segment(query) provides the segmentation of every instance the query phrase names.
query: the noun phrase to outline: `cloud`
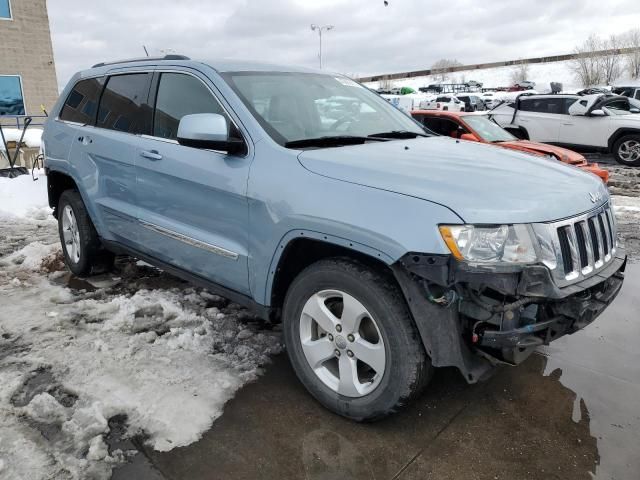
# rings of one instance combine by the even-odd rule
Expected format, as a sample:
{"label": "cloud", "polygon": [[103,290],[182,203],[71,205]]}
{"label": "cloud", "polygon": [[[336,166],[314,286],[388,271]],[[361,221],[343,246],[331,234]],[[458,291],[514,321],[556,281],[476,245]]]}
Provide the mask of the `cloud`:
{"label": "cloud", "polygon": [[390,0],[386,8],[382,0],[173,0],[111,0],[107,2],[87,2],[83,0],[52,0],[48,4],[59,83],[62,87],[74,72],[104,60],[144,56],[143,44],[155,56],[166,50],[201,59],[232,58],[312,66],[317,66],[318,36],[308,28],[311,23],[335,25],[335,29],[323,35],[323,63],[327,69],[350,74],[371,74],[427,68],[439,58],[456,58],[464,64],[567,53],[594,31],[602,36],[621,32],[640,25],[640,3],[635,0],[610,0],[605,9],[597,0],[556,0],[540,8],[528,0],[494,0],[487,2],[472,0]]}

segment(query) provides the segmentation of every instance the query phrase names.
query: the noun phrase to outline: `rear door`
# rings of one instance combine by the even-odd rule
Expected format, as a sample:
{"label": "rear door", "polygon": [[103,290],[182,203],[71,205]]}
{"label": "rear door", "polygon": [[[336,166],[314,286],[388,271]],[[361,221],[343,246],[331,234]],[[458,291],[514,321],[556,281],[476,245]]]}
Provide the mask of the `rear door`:
{"label": "rear door", "polygon": [[[77,127],[71,153],[78,177],[95,207],[94,215],[100,235],[134,247],[137,243],[136,229],[137,221],[133,140],[136,135],[148,133],[151,122],[151,110],[147,103],[152,73],[133,73],[113,75],[99,82],[106,82],[103,89],[100,83],[82,85],[84,91],[79,91],[73,104],[77,104],[76,108],[86,116],[87,125]],[[98,89],[102,92],[97,98],[89,94],[89,88]],[[82,94],[86,98],[77,103]],[[60,116],[65,114],[66,105]]]}
{"label": "rear door", "polygon": [[191,71],[157,72],[154,79],[155,108],[151,134],[138,138],[135,152],[136,164],[136,185],[140,231],[140,240],[146,251],[158,259],[244,294],[248,294],[248,206],[246,191],[252,153],[232,155],[221,152],[181,146],[177,141],[177,132],[180,119],[185,115],[199,113],[217,113],[227,117],[238,135],[242,135],[228,113],[214,94],[214,87],[209,80]]}
{"label": "rear door", "polygon": [[529,139],[536,141],[552,143],[558,142],[560,125],[563,120],[565,108],[565,103],[564,98],[554,98],[545,97],[541,98],[521,98],[518,112],[514,123],[525,128],[529,135]]}

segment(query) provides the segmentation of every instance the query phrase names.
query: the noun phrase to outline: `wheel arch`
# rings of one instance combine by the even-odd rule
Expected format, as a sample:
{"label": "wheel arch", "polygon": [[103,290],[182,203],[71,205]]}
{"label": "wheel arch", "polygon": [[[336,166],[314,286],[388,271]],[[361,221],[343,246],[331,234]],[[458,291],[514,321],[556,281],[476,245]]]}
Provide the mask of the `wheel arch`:
{"label": "wheel arch", "polygon": [[[527,140],[531,139],[527,130],[527,129],[521,126],[513,125],[514,126],[509,126],[503,127],[504,129],[515,136],[520,139]],[[516,133],[513,132],[521,132],[522,136],[523,137],[519,137]]]}
{"label": "wheel arch", "polygon": [[633,134],[640,135],[640,128],[626,127],[618,128],[618,129],[612,133],[608,140],[608,148],[609,152],[613,152],[613,148],[616,141],[620,139],[621,137],[626,135]]}
{"label": "wheel arch", "polygon": [[68,174],[54,170],[49,170],[47,173],[47,186],[48,202],[53,211],[54,216],[57,216],[57,209],[60,197],[64,191],[71,189],[79,190],[77,182]]}
{"label": "wheel arch", "polygon": [[390,266],[395,261],[390,256],[380,251],[357,242],[332,235],[306,230],[296,230],[286,235],[279,244],[271,262],[268,279],[265,289],[265,299],[277,317],[282,306],[287,290],[297,275],[306,267],[324,258],[343,257],[350,258],[361,262],[378,270],[387,272],[393,276]]}

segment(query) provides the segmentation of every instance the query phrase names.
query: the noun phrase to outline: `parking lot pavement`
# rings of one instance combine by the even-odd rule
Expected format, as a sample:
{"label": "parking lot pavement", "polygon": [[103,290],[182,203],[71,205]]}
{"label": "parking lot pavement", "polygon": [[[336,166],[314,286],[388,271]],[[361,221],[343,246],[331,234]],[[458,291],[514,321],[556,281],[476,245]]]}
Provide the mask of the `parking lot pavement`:
{"label": "parking lot pavement", "polygon": [[626,282],[618,299],[594,324],[545,348],[517,368],[502,368],[486,383],[468,386],[454,369],[438,370],[427,392],[411,408],[375,424],[356,424],[331,414],[314,401],[298,383],[284,355],[278,356],[263,377],[241,390],[225,407],[225,412],[199,442],[164,453],[146,449],[142,468],[125,466],[114,472],[114,478],[227,479],[438,479],[589,478],[637,480],[640,463],[640,359],[637,343],[640,333],[640,300],[636,294],[640,286],[640,265],[629,265]]}

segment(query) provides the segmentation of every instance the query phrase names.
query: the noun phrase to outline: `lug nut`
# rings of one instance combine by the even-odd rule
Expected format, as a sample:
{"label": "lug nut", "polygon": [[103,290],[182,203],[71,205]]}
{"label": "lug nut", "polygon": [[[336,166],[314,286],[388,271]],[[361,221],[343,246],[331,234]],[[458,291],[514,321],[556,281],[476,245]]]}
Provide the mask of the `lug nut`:
{"label": "lug nut", "polygon": [[348,337],[347,337],[349,342],[354,342],[355,338],[354,335],[350,334],[349,333]]}
{"label": "lug nut", "polygon": [[328,338],[331,342],[332,340],[333,342],[334,338],[332,334],[328,334]]}
{"label": "lug nut", "polygon": [[348,350],[347,353],[347,354],[349,357],[353,357],[354,355],[352,351]]}
{"label": "lug nut", "polygon": [[339,350],[337,349],[335,349],[334,352],[335,356],[339,357],[341,355]]}
{"label": "lug nut", "polygon": [[336,330],[337,332],[341,332],[342,330],[342,328],[340,324],[336,325]]}

